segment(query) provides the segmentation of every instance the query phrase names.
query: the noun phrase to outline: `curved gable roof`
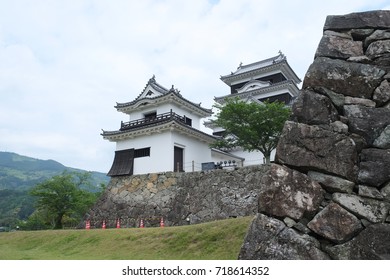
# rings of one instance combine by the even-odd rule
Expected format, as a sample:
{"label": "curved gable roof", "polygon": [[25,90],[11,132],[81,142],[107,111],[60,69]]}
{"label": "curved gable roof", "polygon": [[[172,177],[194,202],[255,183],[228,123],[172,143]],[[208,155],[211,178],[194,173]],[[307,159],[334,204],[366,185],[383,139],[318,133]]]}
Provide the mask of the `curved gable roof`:
{"label": "curved gable roof", "polygon": [[235,72],[231,72],[230,74],[219,77],[223,82],[230,86],[232,84],[236,81],[247,77],[251,77],[272,71],[277,70],[283,73],[283,75],[289,80],[291,80],[298,85],[301,81],[293,70],[288,63],[285,55],[280,51],[278,55],[264,60],[249,64],[245,65],[241,63]]}
{"label": "curved gable roof", "polygon": [[119,103],[114,107],[119,111],[126,112],[136,108],[140,106],[145,103],[155,103],[162,102],[168,99],[185,106],[203,116],[208,116],[212,114],[212,110],[207,108],[201,107],[201,103],[197,104],[188,100],[181,95],[179,90],[175,89],[173,85],[169,90],[164,87],[156,82],[154,74],[153,76],[148,82],[141,93],[137,98],[130,102],[123,103]]}

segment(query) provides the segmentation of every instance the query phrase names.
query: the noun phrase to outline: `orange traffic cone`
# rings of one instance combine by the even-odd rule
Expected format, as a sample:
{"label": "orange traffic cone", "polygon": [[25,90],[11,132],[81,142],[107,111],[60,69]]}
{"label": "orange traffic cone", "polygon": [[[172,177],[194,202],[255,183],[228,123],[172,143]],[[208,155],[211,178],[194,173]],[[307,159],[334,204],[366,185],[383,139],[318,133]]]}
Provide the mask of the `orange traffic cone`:
{"label": "orange traffic cone", "polygon": [[85,227],[88,231],[90,228],[90,222],[88,219],[86,222],[86,227]]}
{"label": "orange traffic cone", "polygon": [[140,221],[140,228],[144,228],[144,222],[142,218]]}
{"label": "orange traffic cone", "polygon": [[162,216],[160,222],[160,227],[164,227],[164,221]]}
{"label": "orange traffic cone", "polygon": [[119,218],[117,219],[116,228],[120,228],[120,219]]}
{"label": "orange traffic cone", "polygon": [[106,224],[105,220],[103,220],[102,229],[106,229]]}

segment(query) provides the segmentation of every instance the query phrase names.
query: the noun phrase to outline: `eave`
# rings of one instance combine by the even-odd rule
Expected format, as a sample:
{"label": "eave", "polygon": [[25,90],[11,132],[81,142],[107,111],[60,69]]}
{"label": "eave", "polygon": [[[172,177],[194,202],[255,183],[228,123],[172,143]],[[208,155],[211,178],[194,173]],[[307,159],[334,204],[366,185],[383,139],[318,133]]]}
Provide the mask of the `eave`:
{"label": "eave", "polygon": [[174,120],[170,120],[167,122],[162,122],[158,124],[149,126],[145,126],[138,128],[129,130],[121,131],[120,130],[114,131],[103,131],[101,134],[105,140],[108,140],[112,142],[116,142],[121,140],[128,139],[136,138],[137,137],[163,133],[169,131],[175,131],[179,133],[184,134],[188,136],[193,137],[203,142],[210,144],[214,142],[217,138],[211,135],[179,122]]}
{"label": "eave", "polygon": [[143,110],[149,107],[155,107],[164,103],[172,102],[181,107],[185,107],[188,111],[197,115],[203,118],[211,116],[213,114],[212,109],[208,109],[200,106],[200,104],[195,104],[180,96],[179,96],[172,92],[153,98],[144,98],[136,100],[131,102],[125,103],[117,103],[116,107],[117,111],[122,112],[128,114],[141,110]]}
{"label": "eave", "polygon": [[287,80],[279,83],[273,84],[267,87],[260,88],[240,93],[236,93],[214,98],[214,101],[220,104],[224,104],[226,99],[229,98],[233,98],[237,97],[241,99],[244,99],[252,96],[261,95],[274,92],[280,90],[284,90],[282,89],[288,90],[292,97],[296,97],[298,95],[299,89],[295,83],[289,80]]}
{"label": "eave", "polygon": [[262,67],[255,69],[249,70],[238,74],[234,73],[227,75],[219,77],[224,83],[230,86],[237,83],[242,80],[250,79],[256,76],[259,77],[265,76],[273,71],[280,72],[285,76],[287,80],[292,80],[298,85],[301,81],[294,71],[292,69],[286,60],[282,60],[282,61]]}

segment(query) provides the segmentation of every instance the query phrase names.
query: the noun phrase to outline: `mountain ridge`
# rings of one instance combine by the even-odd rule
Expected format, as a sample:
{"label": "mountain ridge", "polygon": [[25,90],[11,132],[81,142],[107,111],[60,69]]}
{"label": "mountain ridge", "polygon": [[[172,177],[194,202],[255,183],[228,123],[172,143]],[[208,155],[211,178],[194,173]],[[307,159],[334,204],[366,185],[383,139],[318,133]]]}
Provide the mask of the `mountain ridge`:
{"label": "mountain ridge", "polygon": [[91,174],[93,185],[99,185],[102,183],[107,184],[110,178],[103,173],[95,171],[89,171],[68,167],[52,159],[46,160],[39,159],[11,152],[6,152],[0,151],[0,189],[27,190],[39,183],[65,171],[76,172],[90,172]]}
{"label": "mountain ridge", "polygon": [[22,155],[12,152],[4,152],[0,151],[0,226],[5,226],[10,227],[17,224],[18,220],[25,220],[35,211],[34,204],[35,199],[29,194],[29,190],[36,185],[54,176],[59,175],[64,171],[75,172],[91,172],[91,177],[90,181],[91,185],[88,190],[92,192],[97,192],[102,191],[101,184],[107,185],[110,179],[106,174],[94,171],[89,171],[68,167],[52,159],[47,160],[43,160]]}

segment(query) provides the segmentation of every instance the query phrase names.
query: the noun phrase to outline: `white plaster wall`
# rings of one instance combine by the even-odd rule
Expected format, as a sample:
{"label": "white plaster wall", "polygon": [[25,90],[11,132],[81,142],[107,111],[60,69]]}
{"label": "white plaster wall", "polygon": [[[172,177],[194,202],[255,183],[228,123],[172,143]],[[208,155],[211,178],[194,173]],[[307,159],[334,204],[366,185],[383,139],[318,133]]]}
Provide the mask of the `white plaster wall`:
{"label": "white plaster wall", "polygon": [[[176,146],[184,148],[184,158],[183,163],[184,171],[188,172],[192,172],[192,161],[194,161],[194,171],[201,171],[201,163],[210,162],[212,161],[211,154],[211,150],[208,144],[200,141],[196,139],[177,132],[172,132],[172,146]],[[173,157],[173,152],[172,155]]]}
{"label": "white plaster wall", "polygon": [[150,157],[143,157],[134,159],[134,174],[140,174],[160,172],[171,171],[173,170],[173,149],[170,131],[165,133],[148,135],[142,136],[138,136],[137,138],[118,141],[116,146],[116,150],[121,150],[135,148],[133,149],[138,149],[150,147]]}
{"label": "white plaster wall", "polygon": [[167,131],[163,133],[143,136],[139,136],[133,139],[118,141],[116,146],[116,150],[134,149],[138,149],[150,147],[150,157],[134,158],[134,169],[133,174],[141,174],[172,171],[174,170],[174,164],[173,160],[174,152],[174,145],[184,149],[183,167],[185,172],[192,172],[192,161],[194,161],[194,171],[201,171],[201,163],[211,161],[211,151],[207,143],[202,142],[196,139],[176,132]]}
{"label": "white plaster wall", "polygon": [[157,114],[165,113],[166,112],[170,112],[170,109],[172,109],[174,113],[175,113],[181,116],[185,116],[184,115],[192,119],[192,127],[199,129],[200,127],[200,117],[197,117],[199,116],[193,114],[187,110],[186,111],[185,107],[180,107],[170,104],[162,104],[158,109]]}
{"label": "white plaster wall", "polygon": [[[265,161],[264,155],[261,152],[257,151],[247,152],[249,151],[244,151],[240,149],[240,150],[231,151],[230,153],[231,153],[237,156],[245,158],[245,161],[243,162],[243,166],[247,166],[254,165],[263,164]],[[271,152],[271,161],[273,161],[275,157],[275,150]]]}

